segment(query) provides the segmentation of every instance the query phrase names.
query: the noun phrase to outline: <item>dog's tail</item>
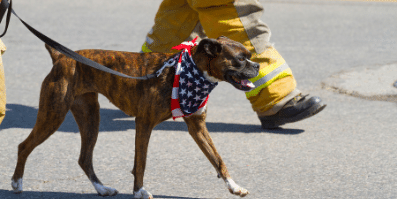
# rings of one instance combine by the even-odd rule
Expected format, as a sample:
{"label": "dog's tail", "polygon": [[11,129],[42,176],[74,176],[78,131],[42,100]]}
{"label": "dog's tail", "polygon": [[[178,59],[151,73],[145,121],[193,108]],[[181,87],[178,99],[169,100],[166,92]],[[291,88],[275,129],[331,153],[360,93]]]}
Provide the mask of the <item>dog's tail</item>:
{"label": "dog's tail", "polygon": [[61,54],[61,53],[53,48],[47,44],[45,44],[45,47],[48,51],[51,57],[53,63],[55,63],[58,59]]}

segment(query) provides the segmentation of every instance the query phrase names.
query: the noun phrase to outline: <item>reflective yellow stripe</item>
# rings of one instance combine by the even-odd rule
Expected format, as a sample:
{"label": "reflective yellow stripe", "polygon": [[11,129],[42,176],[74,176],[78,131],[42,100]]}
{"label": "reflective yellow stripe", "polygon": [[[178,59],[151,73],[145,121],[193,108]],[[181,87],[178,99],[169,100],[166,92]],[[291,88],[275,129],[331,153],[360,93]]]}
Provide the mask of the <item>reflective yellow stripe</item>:
{"label": "reflective yellow stripe", "polygon": [[146,41],[142,46],[141,50],[143,50],[141,51],[145,53],[152,52],[147,46]]}
{"label": "reflective yellow stripe", "polygon": [[263,77],[252,83],[256,86],[254,87],[258,87],[274,78],[275,77],[281,72],[289,68],[289,66],[285,63],[280,66],[276,68],[272,71]]}
{"label": "reflective yellow stripe", "polygon": [[266,67],[265,67],[259,71],[259,75],[256,77],[249,80],[254,83],[255,87],[252,91],[246,92],[246,97],[248,98],[254,96],[255,96],[264,88],[268,86],[278,79],[292,75],[292,71],[291,70],[285,62],[284,60],[281,60],[277,62]]}

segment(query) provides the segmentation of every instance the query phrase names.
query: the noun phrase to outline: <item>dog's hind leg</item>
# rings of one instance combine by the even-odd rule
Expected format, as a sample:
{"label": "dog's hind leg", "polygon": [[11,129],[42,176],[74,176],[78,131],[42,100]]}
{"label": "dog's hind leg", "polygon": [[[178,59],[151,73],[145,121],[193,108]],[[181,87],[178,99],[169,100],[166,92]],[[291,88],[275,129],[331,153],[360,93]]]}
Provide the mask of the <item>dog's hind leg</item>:
{"label": "dog's hind leg", "polygon": [[18,154],[17,163],[12,180],[11,184],[13,189],[16,194],[22,192],[22,179],[24,172],[26,161],[31,152],[39,145],[52,135],[59,127],[62,123],[73,101],[73,97],[67,91],[67,84],[64,79],[56,82],[51,81],[51,79],[47,77],[43,83],[40,96],[40,100],[36,123],[33,129],[30,134],[23,142],[19,144],[18,149]]}
{"label": "dog's hind leg", "polygon": [[93,152],[97,139],[99,130],[100,114],[100,109],[98,101],[98,93],[87,93],[76,98],[71,108],[72,113],[79,127],[80,132],[81,136],[81,150],[79,160],[78,162],[81,167],[95,188],[99,195],[104,196],[112,196],[117,194],[119,192],[117,190],[109,187],[104,186],[97,177],[94,171],[92,160],[93,158]]}
{"label": "dog's hind leg", "polygon": [[192,115],[188,117],[183,117],[188,127],[188,131],[200,148],[205,155],[218,172],[218,176],[222,178],[225,182],[230,192],[233,194],[243,197],[247,195],[248,191],[235,183],[229,174],[226,166],[218,152],[206,127],[205,120],[206,114],[205,112],[200,115]]}

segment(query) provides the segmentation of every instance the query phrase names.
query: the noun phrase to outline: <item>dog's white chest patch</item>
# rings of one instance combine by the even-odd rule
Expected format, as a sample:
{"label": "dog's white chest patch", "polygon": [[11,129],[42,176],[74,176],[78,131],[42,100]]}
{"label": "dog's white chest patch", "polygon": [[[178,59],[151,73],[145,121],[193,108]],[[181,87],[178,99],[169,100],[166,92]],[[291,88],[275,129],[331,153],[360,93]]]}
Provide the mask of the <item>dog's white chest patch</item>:
{"label": "dog's white chest patch", "polygon": [[222,81],[214,77],[209,75],[207,71],[204,71],[203,74],[204,77],[209,81],[213,83],[219,82]]}

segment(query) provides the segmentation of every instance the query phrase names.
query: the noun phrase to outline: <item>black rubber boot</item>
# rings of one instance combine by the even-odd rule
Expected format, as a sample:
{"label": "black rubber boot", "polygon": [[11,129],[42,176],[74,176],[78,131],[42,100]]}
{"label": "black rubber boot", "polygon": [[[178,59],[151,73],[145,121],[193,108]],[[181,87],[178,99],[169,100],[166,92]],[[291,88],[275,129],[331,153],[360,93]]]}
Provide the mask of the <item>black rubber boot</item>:
{"label": "black rubber boot", "polygon": [[268,116],[263,116],[259,118],[262,124],[262,128],[267,129],[272,129],[277,128],[281,125],[288,123],[296,122],[310,117],[318,113],[323,110],[326,106],[319,97],[315,96],[308,99],[306,98],[307,96],[298,95],[287,103],[281,110],[274,115]]}

